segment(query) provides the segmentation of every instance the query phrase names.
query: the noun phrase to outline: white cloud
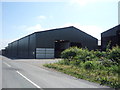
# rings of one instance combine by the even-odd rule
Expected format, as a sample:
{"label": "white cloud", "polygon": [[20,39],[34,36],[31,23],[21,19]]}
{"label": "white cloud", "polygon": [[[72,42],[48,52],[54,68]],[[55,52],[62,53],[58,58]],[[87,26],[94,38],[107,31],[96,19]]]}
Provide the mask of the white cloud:
{"label": "white cloud", "polygon": [[42,19],[42,20],[46,19],[46,16],[40,15],[42,16],[37,16],[37,19]]}
{"label": "white cloud", "polygon": [[119,2],[119,0],[71,0],[68,2],[72,5],[75,4],[79,4],[81,6],[85,6],[89,4],[94,3],[107,2]]}
{"label": "white cloud", "polygon": [[41,25],[39,24],[37,24],[33,26],[27,26],[25,29],[25,30],[34,32],[39,31],[43,31],[43,29]]}
{"label": "white cloud", "polygon": [[29,26],[27,25],[23,25],[17,26],[13,26],[13,29],[16,30],[21,31],[19,32],[26,34],[24,33],[28,34],[39,31],[43,31],[44,30],[41,25],[42,24],[37,24]]}
{"label": "white cloud", "polygon": [[0,49],[4,49],[8,44],[8,43],[14,41],[11,39],[5,39],[1,38],[0,41]]}
{"label": "white cloud", "polygon": [[67,23],[63,26],[65,27],[69,26],[73,26],[91,35],[99,39],[100,41],[101,35],[100,37],[101,33],[105,30],[104,29],[98,26],[92,25],[81,25],[78,23]]}

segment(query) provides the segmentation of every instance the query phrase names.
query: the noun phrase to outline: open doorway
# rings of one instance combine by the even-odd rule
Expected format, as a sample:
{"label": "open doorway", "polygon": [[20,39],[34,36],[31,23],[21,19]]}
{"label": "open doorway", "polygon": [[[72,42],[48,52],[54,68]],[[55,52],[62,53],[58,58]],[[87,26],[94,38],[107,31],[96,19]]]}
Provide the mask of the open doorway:
{"label": "open doorway", "polygon": [[61,52],[70,47],[70,42],[67,40],[56,40],[55,43],[55,58],[60,58],[61,54]]}

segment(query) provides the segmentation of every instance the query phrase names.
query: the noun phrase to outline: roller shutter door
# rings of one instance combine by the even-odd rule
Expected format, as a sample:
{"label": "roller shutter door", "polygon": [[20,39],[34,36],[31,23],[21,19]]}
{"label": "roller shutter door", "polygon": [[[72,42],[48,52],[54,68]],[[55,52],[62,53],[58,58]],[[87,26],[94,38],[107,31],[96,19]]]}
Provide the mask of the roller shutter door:
{"label": "roller shutter door", "polygon": [[50,58],[54,58],[54,48],[36,48],[36,59],[43,59]]}

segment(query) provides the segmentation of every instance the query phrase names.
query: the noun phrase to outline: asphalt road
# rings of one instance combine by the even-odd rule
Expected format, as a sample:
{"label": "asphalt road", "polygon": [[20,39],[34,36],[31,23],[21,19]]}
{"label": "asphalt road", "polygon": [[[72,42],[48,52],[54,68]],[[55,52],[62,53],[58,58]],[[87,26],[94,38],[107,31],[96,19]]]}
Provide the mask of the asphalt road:
{"label": "asphalt road", "polygon": [[[52,70],[43,68],[41,66],[29,63],[30,61],[25,61],[27,60],[22,61],[18,60],[12,60],[5,57],[3,57],[2,62],[2,88],[109,88],[105,86],[100,86],[99,84],[93,83],[83,80],[74,78],[74,77]],[[40,61],[32,61],[33,62],[37,62],[37,63]]]}

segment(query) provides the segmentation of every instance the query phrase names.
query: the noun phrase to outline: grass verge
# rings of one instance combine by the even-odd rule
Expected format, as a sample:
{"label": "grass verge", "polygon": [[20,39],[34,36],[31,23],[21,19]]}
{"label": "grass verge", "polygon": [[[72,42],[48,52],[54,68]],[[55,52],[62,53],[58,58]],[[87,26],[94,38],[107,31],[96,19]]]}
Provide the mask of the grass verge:
{"label": "grass verge", "polygon": [[55,64],[44,64],[45,67],[51,68],[64,73],[75,77],[78,78],[94,82],[99,83],[101,85],[105,85],[109,86],[113,88],[120,88],[120,84],[118,78],[118,74],[110,72],[111,71],[103,70],[96,70],[98,69],[94,70],[88,70],[81,67],[79,67],[71,65],[65,65],[57,63],[53,63]]}

